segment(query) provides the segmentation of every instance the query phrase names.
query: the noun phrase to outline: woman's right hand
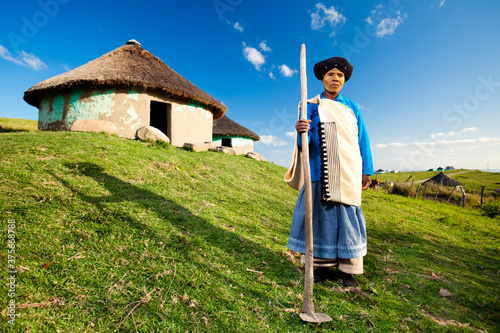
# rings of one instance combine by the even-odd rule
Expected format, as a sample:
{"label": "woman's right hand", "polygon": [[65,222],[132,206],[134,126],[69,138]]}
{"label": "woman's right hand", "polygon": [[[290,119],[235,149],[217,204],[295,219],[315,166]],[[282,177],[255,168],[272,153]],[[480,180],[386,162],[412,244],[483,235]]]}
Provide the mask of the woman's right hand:
{"label": "woman's right hand", "polygon": [[298,134],[301,134],[308,131],[310,127],[309,122],[310,124],[311,120],[299,119],[296,124],[296,130]]}

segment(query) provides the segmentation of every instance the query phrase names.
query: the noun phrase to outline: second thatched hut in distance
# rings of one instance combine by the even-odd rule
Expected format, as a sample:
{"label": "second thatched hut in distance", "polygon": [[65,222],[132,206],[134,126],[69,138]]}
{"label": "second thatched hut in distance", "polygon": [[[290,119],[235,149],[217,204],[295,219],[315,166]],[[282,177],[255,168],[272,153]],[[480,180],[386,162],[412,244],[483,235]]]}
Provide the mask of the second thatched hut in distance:
{"label": "second thatched hut in distance", "polygon": [[70,130],[73,123],[78,120],[88,120],[94,123],[103,122],[116,126],[117,134],[129,138],[134,138],[138,129],[144,126],[156,127],[169,137],[171,143],[176,146],[183,146],[186,142],[199,143],[212,141],[213,120],[222,117],[228,108],[176,72],[151,53],[146,50],[135,40],[131,40],[124,45],[82,66],[57,76],[48,79],[32,87],[25,92],[24,98],[27,103],[39,108],[39,130],[54,131]]}
{"label": "second thatched hut in distance", "polygon": [[440,173],[431,178],[424,182],[424,184],[429,183],[441,184],[441,185],[453,187],[454,186],[462,186],[463,184],[455,179],[448,176],[442,172],[440,172]]}
{"label": "second thatched hut in distance", "polygon": [[213,141],[217,146],[229,147],[233,149],[237,155],[253,152],[254,142],[260,140],[260,137],[256,134],[248,129],[240,125],[226,116],[224,116],[217,120],[214,120],[213,129]]}

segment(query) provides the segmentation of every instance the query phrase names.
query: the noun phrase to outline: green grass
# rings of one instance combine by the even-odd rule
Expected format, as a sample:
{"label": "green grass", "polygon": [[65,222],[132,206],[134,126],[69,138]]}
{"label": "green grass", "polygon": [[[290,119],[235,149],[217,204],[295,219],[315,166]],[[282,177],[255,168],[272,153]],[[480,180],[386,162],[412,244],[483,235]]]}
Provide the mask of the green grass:
{"label": "green grass", "polygon": [[[466,207],[473,207],[480,208],[482,188],[484,185],[483,204],[500,201],[500,194],[493,191],[500,188],[500,173],[487,172],[476,170],[459,169],[444,171],[444,173],[461,182],[466,193]],[[381,174],[372,176],[373,179],[377,178],[383,182],[392,182],[396,185],[391,192],[408,196],[409,192],[415,197],[417,187],[422,184],[422,181],[431,178],[441,172],[432,171],[426,171],[424,172],[409,172]],[[446,202],[454,187],[441,186],[438,199],[442,202]],[[427,194],[427,199],[433,199],[437,191],[437,185],[434,184],[429,187]],[[462,197],[461,191],[457,189],[454,193],[452,202],[457,205]],[[419,197],[422,197],[425,186],[420,188]],[[385,187],[381,187],[381,191],[388,191]]]}
{"label": "green grass", "polygon": [[[414,171],[410,172],[387,173],[374,175],[370,178],[378,178],[382,182],[386,182],[384,181],[396,183],[398,182],[401,183],[408,181],[408,183],[412,183],[412,181],[422,181],[431,178],[436,175],[440,173],[441,171]],[[442,171],[444,174],[450,175],[456,173],[465,171],[469,172],[471,170],[465,169],[458,169],[452,170]],[[458,177],[458,175],[450,177],[454,178]]]}
{"label": "green grass", "polygon": [[0,117],[0,132],[29,132],[38,130],[37,126],[38,122],[37,121],[22,119],[8,118]]}
{"label": "green grass", "polygon": [[[17,314],[15,327],[10,326],[5,316],[0,317],[2,330],[12,332],[179,332],[401,332],[448,332],[499,331],[500,221],[480,215],[479,211],[370,191],[363,193],[363,209],[367,222],[369,247],[365,262],[365,274],[359,277],[360,288],[368,298],[344,289],[339,281],[329,281],[314,285],[316,311],[329,314],[334,321],[319,325],[302,323],[297,315],[302,307],[303,271],[296,255],[285,248],[297,192],[282,182],[285,169],[274,164],[215,152],[195,153],[168,145],[156,145],[94,133],[13,132],[0,134],[2,156],[0,185],[2,233],[0,259],[7,262],[7,220],[16,220],[16,290]],[[6,288],[1,291],[0,306],[4,311],[9,301]],[[445,298],[438,295],[441,288],[448,290],[453,296]]]}
{"label": "green grass", "polygon": [[480,194],[481,192],[481,187],[484,186],[485,194],[489,194],[495,189],[500,189],[500,173],[485,172],[477,170],[472,170],[469,172],[453,176],[457,180],[465,184],[467,191]]}

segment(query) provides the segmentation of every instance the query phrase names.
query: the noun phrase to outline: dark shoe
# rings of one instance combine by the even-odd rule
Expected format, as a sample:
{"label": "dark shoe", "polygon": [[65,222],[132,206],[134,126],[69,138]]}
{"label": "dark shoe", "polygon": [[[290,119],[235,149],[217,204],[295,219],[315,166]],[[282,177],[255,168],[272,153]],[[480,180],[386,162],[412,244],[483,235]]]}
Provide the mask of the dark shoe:
{"label": "dark shoe", "polygon": [[353,287],[358,286],[358,283],[353,274],[349,274],[344,272],[341,272],[341,276],[342,282],[345,287]]}
{"label": "dark shoe", "polygon": [[319,267],[314,270],[314,283],[317,283],[322,281],[328,279],[329,273],[329,269],[326,267]]}

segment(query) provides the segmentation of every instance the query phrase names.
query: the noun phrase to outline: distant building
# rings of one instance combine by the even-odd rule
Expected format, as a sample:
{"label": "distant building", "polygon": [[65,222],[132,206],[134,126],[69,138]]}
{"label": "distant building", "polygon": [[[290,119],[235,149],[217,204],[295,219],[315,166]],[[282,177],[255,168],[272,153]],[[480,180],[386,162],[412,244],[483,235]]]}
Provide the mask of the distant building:
{"label": "distant building", "polygon": [[399,173],[399,171],[397,170],[389,170],[388,173]]}
{"label": "distant building", "polygon": [[427,171],[431,171],[431,172],[435,170],[431,168],[432,169],[428,169]]}
{"label": "distant building", "polygon": [[456,169],[452,166],[446,166],[445,170],[454,170]]}
{"label": "distant building", "polygon": [[435,170],[438,171],[443,171],[443,168],[441,167],[439,167]]}
{"label": "distant building", "polygon": [[216,145],[231,148],[238,154],[247,154],[245,153],[253,152],[254,142],[260,140],[260,137],[256,134],[248,129],[240,125],[226,116],[225,116],[213,121],[213,136],[212,140]]}
{"label": "distant building", "polygon": [[382,169],[378,169],[378,170],[373,173],[375,174],[384,174],[386,171]]}

